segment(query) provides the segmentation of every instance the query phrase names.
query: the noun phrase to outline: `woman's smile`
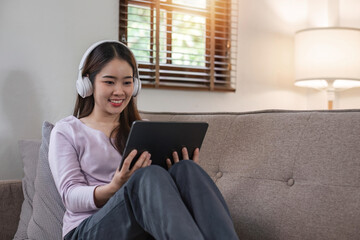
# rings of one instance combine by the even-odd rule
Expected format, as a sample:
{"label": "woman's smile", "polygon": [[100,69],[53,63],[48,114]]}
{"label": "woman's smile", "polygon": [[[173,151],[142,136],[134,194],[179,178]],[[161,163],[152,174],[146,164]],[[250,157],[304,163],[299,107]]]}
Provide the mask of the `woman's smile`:
{"label": "woman's smile", "polygon": [[124,100],[120,100],[110,99],[108,100],[112,106],[116,107],[120,107],[122,105],[123,101]]}

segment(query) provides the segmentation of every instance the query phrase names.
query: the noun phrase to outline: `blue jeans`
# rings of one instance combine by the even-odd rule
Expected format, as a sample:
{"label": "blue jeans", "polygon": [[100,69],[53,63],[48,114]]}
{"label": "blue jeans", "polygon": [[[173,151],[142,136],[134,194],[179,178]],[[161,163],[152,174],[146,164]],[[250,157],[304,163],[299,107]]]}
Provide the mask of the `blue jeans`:
{"label": "blue jeans", "polygon": [[226,204],[220,192],[212,180],[202,168],[192,161],[184,160],[176,164],[168,171],[161,167],[154,165],[137,170],[123,187],[119,189],[99,211],[83,221],[80,225],[65,236],[65,240],[105,239],[109,240],[116,239],[169,239],[180,240],[225,239],[229,240],[238,239]]}

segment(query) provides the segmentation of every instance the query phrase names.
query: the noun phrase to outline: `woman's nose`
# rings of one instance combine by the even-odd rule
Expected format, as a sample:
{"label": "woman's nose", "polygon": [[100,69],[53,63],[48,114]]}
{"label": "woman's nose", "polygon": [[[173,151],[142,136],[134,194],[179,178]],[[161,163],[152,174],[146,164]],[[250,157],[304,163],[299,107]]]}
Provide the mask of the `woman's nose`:
{"label": "woman's nose", "polygon": [[122,84],[118,83],[114,85],[114,92],[113,90],[114,95],[120,95],[124,94],[124,90],[123,89]]}

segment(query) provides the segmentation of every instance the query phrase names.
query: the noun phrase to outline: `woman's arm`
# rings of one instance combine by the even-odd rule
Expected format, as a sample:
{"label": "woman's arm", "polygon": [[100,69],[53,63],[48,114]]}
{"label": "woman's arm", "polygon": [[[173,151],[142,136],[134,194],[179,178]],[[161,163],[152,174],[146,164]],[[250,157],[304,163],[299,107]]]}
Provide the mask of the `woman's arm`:
{"label": "woman's arm", "polygon": [[78,154],[75,148],[74,140],[68,135],[69,126],[64,124],[60,124],[55,126],[51,133],[49,148],[49,163],[52,174],[59,193],[64,204],[67,209],[73,212],[84,212],[97,209],[93,199],[93,193],[96,186],[88,186],[88,183],[82,171],[78,158]]}
{"label": "woman's arm", "polygon": [[83,212],[95,210],[104,205],[108,200],[130,177],[137,169],[151,165],[150,154],[145,152],[140,156],[133,168],[129,170],[130,163],[136,155],[136,149],[124,160],[124,163],[122,169],[116,171],[112,180],[109,184],[94,186],[89,186],[86,178],[81,168],[78,155],[79,155],[78,151],[75,146],[74,140],[69,131],[69,126],[65,124],[59,124],[54,127],[51,134],[49,148],[49,164],[56,185],[66,209],[67,209],[73,212]]}

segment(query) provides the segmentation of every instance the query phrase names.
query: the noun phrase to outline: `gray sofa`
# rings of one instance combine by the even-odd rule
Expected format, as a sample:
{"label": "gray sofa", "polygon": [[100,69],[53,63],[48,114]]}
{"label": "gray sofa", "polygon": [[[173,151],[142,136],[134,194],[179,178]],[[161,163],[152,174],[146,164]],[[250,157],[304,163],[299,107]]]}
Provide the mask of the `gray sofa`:
{"label": "gray sofa", "polygon": [[[156,113],[142,112],[143,117],[151,120],[192,121],[205,121],[209,123],[209,129],[201,150],[201,165],[208,172],[222,192],[228,204],[240,239],[360,239],[360,110],[314,111],[289,111],[270,110],[254,112],[232,113]],[[0,186],[1,239],[12,239],[17,229],[20,217],[23,230],[29,217],[23,218],[23,212],[26,208],[22,191],[26,191],[25,196],[29,197],[29,190],[21,190],[32,175],[25,174],[22,187],[22,181],[1,181]],[[61,228],[61,205],[50,199],[59,210],[52,232],[58,233]],[[39,234],[39,240],[44,238],[40,231],[47,227],[39,227],[33,234]],[[40,145],[39,141],[32,147],[37,150]],[[35,196],[37,191],[36,176],[32,176],[35,180]],[[22,157],[27,158],[22,146]],[[50,179],[47,184],[51,188]],[[43,205],[49,205],[45,200]],[[37,174],[41,173],[37,167]],[[34,205],[33,214],[36,210]]]}

